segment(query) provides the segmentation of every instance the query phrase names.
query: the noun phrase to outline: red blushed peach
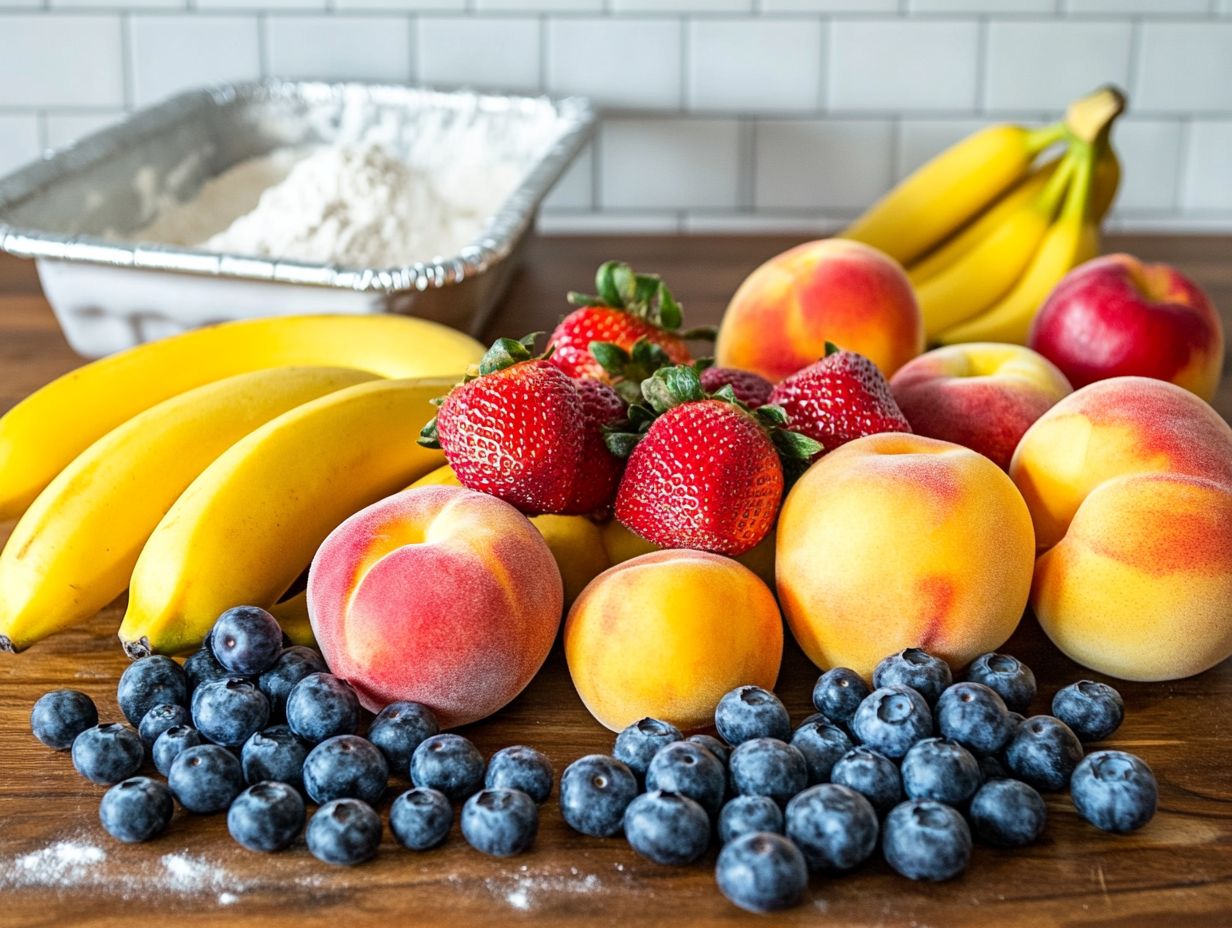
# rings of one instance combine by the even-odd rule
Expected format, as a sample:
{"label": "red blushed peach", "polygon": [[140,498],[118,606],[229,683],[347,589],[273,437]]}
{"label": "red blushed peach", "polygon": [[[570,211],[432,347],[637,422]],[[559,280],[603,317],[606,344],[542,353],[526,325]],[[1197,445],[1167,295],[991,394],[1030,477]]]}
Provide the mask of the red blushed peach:
{"label": "red blushed peach", "polygon": [[718,365],[753,371],[775,383],[824,356],[826,341],[869,357],[887,377],[924,349],[924,332],[912,286],[900,266],[882,252],[861,243],[840,239],[827,239],[802,244],[765,262],[744,281],[731,300],[720,327],[716,348]]}
{"label": "red blushed peach", "polygon": [[800,478],[783,504],[777,536],[776,569],[780,601],[788,624],[806,655],[821,668],[848,667],[867,677],[885,655],[907,647],[921,647],[958,667],[1006,642],[1021,619],[1029,593],[1035,550],[1030,516],[1011,480],[986,457],[954,444],[907,433],[881,433],[854,440],[825,455]]}
{"label": "red blushed peach", "polygon": [[526,517],[502,500],[469,490],[445,486],[430,486],[403,491],[351,516],[326,539],[313,560],[308,581],[308,607],[315,637],[332,672],[351,682],[365,707],[373,712],[396,700],[413,700],[429,706],[447,728],[484,718],[505,706],[525,688],[545,661],[558,629],[563,606],[561,576],[546,542]]}
{"label": "red blushed peach", "polygon": [[1027,428],[1059,400],[1073,391],[1063,374],[1048,360],[1026,347],[997,343],[969,343],[936,349],[910,361],[893,376],[890,384],[895,399],[915,433],[963,445],[988,457],[1006,471],[1014,450]]}

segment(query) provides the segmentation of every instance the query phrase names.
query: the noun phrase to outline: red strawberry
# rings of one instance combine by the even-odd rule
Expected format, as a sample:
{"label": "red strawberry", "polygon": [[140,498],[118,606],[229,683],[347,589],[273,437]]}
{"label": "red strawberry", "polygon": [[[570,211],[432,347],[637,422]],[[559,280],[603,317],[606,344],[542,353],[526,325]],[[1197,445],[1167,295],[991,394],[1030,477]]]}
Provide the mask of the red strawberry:
{"label": "red strawberry", "polygon": [[802,444],[805,456],[817,450],[815,443],[787,433],[779,433],[786,441],[774,439],[777,415],[753,413],[730,399],[730,391],[715,398],[703,393],[697,372],[692,367],[673,367],[659,371],[642,386],[646,400],[660,416],[642,406],[630,408],[630,425],[645,430],[643,435],[610,434],[609,447],[626,449],[634,443],[617,494],[615,513],[622,525],[661,546],[694,548],[735,556],[753,547],[767,535],[777,517],[785,484],[784,470],[777,446]]}
{"label": "red strawberry", "polygon": [[[602,434],[588,416],[588,404],[574,382],[546,359],[530,355],[533,335],[521,341],[499,339],[482,359],[477,377],[468,378],[441,401],[437,417],[424,428],[420,443],[440,448],[463,485],[507,501],[528,514],[548,513],[571,514],[588,512],[610,501],[620,462],[609,454],[606,461],[596,454]],[[595,501],[601,494],[591,484],[607,485],[607,499]]]}
{"label": "red strawberry", "polygon": [[609,385],[590,378],[584,378],[573,381],[581,401],[586,426],[580,473],[568,511],[583,514],[608,514],[613,502],[624,462],[609,452],[604,439],[603,426],[613,424],[625,418],[627,407],[619,394]]}
{"label": "red strawberry", "polygon": [[614,375],[590,353],[591,342],[611,343],[628,353],[640,339],[659,346],[672,363],[689,363],[691,356],[679,330],[682,320],[681,308],[658,276],[635,274],[627,264],[611,261],[601,266],[596,276],[597,296],[574,293],[569,294],[570,302],[581,307],[565,317],[551,334],[548,344],[554,350],[552,361],[573,378],[588,377],[611,383]]}
{"label": "red strawberry", "polygon": [[769,402],[785,410],[791,428],[814,439],[830,450],[862,436],[883,432],[912,432],[911,427],[892,396],[887,381],[873,362],[858,353],[841,350],[828,343],[825,357],[783,380],[774,387]]}
{"label": "red strawberry", "polygon": [[774,384],[755,373],[734,368],[718,367],[708,367],[701,372],[701,383],[704,390],[709,393],[715,392],[725,385],[730,385],[737,399],[752,410],[768,403]]}

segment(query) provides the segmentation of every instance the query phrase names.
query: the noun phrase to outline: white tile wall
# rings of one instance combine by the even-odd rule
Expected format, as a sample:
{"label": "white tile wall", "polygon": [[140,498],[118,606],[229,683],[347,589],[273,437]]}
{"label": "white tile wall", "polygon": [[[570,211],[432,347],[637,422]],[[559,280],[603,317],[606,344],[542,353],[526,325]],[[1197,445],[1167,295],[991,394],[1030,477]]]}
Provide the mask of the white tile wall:
{"label": "white tile wall", "polygon": [[1132,26],[1127,22],[1102,22],[1006,21],[989,24],[987,49],[987,74],[984,93],[985,106],[994,110],[1059,110],[1073,97],[1103,83],[1128,84]]}
{"label": "white tile wall", "polygon": [[905,110],[970,110],[976,102],[979,26],[974,20],[916,21],[883,19],[875,20],[835,20],[829,27],[829,104],[836,110],[872,110],[890,112]]}
{"label": "white tile wall", "polygon": [[1112,222],[1119,228],[1232,230],[1232,0],[0,0],[0,172],[89,133],[168,93],[207,82],[264,76],[353,78],[590,95],[608,113],[595,142],[568,172],[545,206],[545,227],[563,231],[790,231],[805,234],[834,228],[902,176],[961,136],[990,120],[1045,121],[1074,96],[1108,80],[1126,87],[1132,104],[1114,137],[1124,165],[1123,186]]}

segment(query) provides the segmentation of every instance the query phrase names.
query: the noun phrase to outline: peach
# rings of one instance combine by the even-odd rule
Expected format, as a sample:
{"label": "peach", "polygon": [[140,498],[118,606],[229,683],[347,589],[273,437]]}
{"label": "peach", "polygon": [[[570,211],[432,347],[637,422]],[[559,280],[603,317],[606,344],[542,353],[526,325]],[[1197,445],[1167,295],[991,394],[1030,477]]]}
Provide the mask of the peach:
{"label": "peach", "polygon": [[715,705],[726,692],[745,683],[772,688],[779,672],[783,642],[781,617],[771,590],[749,570],[732,559],[700,551],[674,549],[644,554],[610,568],[589,584],[571,609],[565,625],[564,643],[569,672],[584,704],[599,722],[615,732],[646,716],[667,720],[686,731],[711,727]]}
{"label": "peach", "polygon": [[[556,561],[563,580],[565,606],[570,605],[590,581],[614,562],[608,556],[601,528],[586,516],[540,515],[529,519],[545,539]],[[447,463],[414,482],[411,487],[437,485],[462,486],[451,467]]]}
{"label": "peach", "polygon": [[1006,642],[1017,625],[1027,602],[1034,560],[1034,539],[1028,510],[1008,476],[985,456],[951,443],[906,433],[881,433],[857,439],[831,452],[810,467],[789,493],[780,516],[776,553],[779,596],[788,624],[807,656],[822,669],[845,665],[868,678],[881,657],[906,647],[921,647],[958,667]]}
{"label": "peach", "polygon": [[996,343],[968,343],[935,349],[910,361],[895,374],[890,383],[895,400],[917,434],[963,445],[988,457],[1004,470],[1008,468],[1015,447],[1029,426],[1049,408],[1073,390],[1058,368],[1033,350],[1017,345]]}
{"label": "peach", "polygon": [[1077,391],[1044,414],[1025,434],[1011,462],[1010,475],[1021,489],[1035,524],[1040,547],[1030,604],[1045,632],[1066,655],[1092,669],[1125,679],[1149,681],[1181,678],[1206,670],[1232,655],[1232,429],[1205,402],[1179,386],[1143,377],[1122,377],[1100,381]]}
{"label": "peach", "polygon": [[413,700],[431,707],[445,727],[467,724],[498,711],[518,695],[540,669],[554,641],[563,609],[561,576],[546,542],[521,512],[499,499],[462,488],[431,486],[405,490],[360,511],[337,527],[319,548],[309,571],[307,598],[313,632],[331,671],[351,681],[364,707],[374,712],[396,700]]}
{"label": "peach", "polygon": [[[610,564],[615,565],[640,555],[663,549],[626,528],[618,521],[613,519],[600,527],[601,536]],[[770,587],[774,585],[774,533],[771,532],[753,548],[734,559],[751,570]]]}
{"label": "peach", "polygon": [[840,239],[826,239],[802,244],[766,261],[743,282],[727,307],[718,335],[716,353],[718,365],[753,371],[775,383],[824,356],[826,341],[869,357],[887,377],[924,349],[923,326],[912,287],[901,267],[884,253],[861,243]]}

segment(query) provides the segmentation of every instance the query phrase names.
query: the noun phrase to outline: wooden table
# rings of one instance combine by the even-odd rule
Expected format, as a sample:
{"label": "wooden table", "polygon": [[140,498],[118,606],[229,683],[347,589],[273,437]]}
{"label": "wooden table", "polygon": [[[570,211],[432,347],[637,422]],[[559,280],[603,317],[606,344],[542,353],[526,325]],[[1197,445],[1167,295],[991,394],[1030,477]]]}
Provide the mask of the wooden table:
{"label": "wooden table", "polygon": [[[301,844],[276,856],[248,853],[230,841],[223,817],[195,818],[178,812],[167,834],[144,846],[123,846],[111,840],[96,822],[101,790],[76,776],[67,757],[44,748],[29,735],[29,707],[41,693],[59,686],[75,686],[94,696],[105,719],[117,719],[114,684],[126,661],[114,638],[120,610],[113,606],[84,627],[0,662],[0,926],[198,924],[224,921],[246,925],[574,924],[670,925],[755,922],[725,901],[713,885],[713,854],[692,868],[662,868],[640,859],[620,840],[584,839],[567,829],[550,799],[533,852],[508,860],[488,859],[469,849],[455,833],[441,850],[418,855],[401,849],[388,836],[376,861],[352,870],[335,870],[315,861]],[[807,903],[762,924],[986,926],[1232,926],[1232,661],[1191,680],[1149,685],[1119,684],[1129,715],[1113,744],[1139,754],[1151,764],[1160,782],[1160,812],[1149,826],[1131,837],[1106,836],[1081,822],[1065,796],[1049,796],[1050,823],[1041,844],[1013,854],[978,846],[966,876],[940,885],[910,883],[876,859],[845,878],[814,878]],[[717,321],[727,297],[749,269],[791,243],[788,238],[700,238],[542,239],[533,243],[526,267],[489,329],[494,336],[549,328],[563,311],[565,290],[586,288],[599,261],[614,256],[665,274],[695,324]],[[548,752],[558,770],[583,753],[610,751],[612,736],[591,718],[577,699],[558,651],[524,695],[498,716],[465,730],[486,754],[511,743],[528,742]],[[62,339],[29,265],[0,261],[0,410],[79,362]],[[1232,330],[1232,244],[1225,238],[1142,238],[1113,240],[1111,246],[1175,264],[1208,289]],[[1059,686],[1088,674],[1058,654],[1029,617],[1005,649],[1029,662],[1040,680],[1040,712]],[[815,670],[794,646],[788,645],[778,689],[797,721],[807,713]],[[1225,378],[1217,404],[1224,417],[1232,415],[1232,380]]]}

